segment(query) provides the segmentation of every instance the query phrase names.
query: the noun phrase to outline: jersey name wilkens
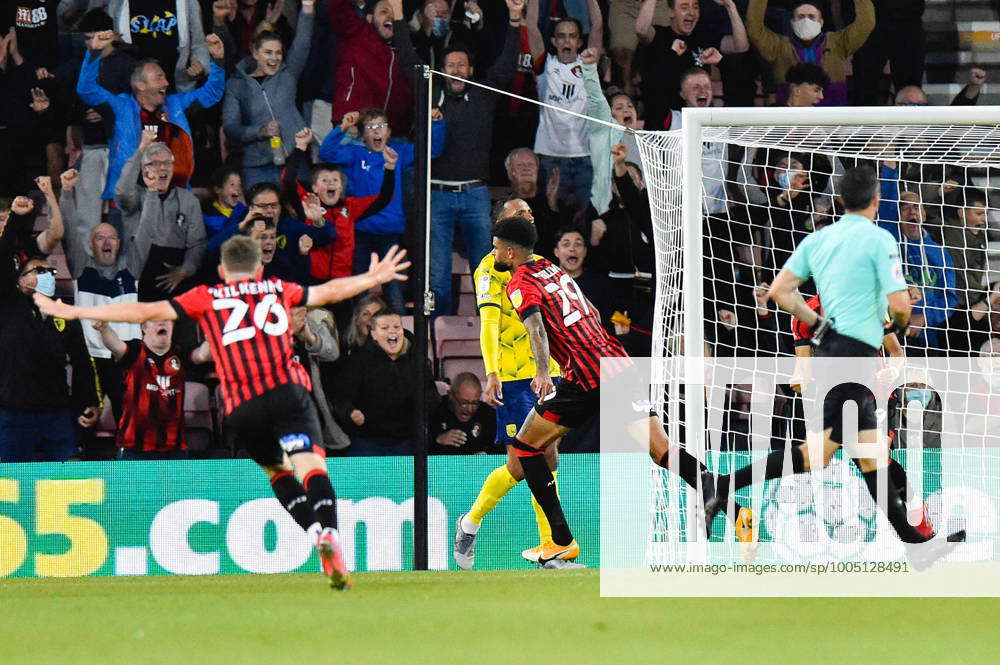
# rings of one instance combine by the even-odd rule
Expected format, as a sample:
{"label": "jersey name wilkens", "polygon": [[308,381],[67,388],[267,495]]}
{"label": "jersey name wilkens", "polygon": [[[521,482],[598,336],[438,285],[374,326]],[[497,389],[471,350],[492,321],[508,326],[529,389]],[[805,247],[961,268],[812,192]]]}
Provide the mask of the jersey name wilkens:
{"label": "jersey name wilkens", "polygon": [[230,298],[242,295],[256,295],[283,292],[283,288],[280,282],[270,281],[262,282],[240,282],[236,284],[226,285],[221,288],[211,287],[207,290],[216,298]]}

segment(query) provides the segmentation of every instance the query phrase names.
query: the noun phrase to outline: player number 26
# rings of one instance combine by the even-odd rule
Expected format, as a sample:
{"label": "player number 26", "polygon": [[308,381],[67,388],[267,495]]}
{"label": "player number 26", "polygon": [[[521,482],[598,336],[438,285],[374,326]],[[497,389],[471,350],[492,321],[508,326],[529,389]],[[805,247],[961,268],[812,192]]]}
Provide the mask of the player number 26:
{"label": "player number 26", "polygon": [[[583,316],[589,314],[588,302],[576,282],[567,274],[563,274],[558,285],[553,282],[545,284],[545,290],[550,293],[559,293],[562,303],[563,324],[567,327],[581,320]],[[578,302],[579,308],[573,308],[572,301]]]}
{"label": "player number 26", "polygon": [[222,342],[224,346],[254,337],[258,328],[268,335],[279,336],[285,334],[289,327],[288,317],[284,307],[277,303],[277,294],[267,294],[254,308],[252,316],[252,325],[247,326],[243,325],[250,306],[240,299],[230,298],[221,298],[213,301],[213,309],[218,310],[231,310],[223,329]]}

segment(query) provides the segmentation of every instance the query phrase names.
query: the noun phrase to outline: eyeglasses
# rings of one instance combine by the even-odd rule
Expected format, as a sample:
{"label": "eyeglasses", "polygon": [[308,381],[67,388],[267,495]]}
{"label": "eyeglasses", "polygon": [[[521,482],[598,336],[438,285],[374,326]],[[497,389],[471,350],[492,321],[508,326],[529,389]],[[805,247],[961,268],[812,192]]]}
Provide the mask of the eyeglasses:
{"label": "eyeglasses", "polygon": [[272,203],[253,203],[251,207],[259,208],[265,210],[280,210],[280,202],[274,202]]}
{"label": "eyeglasses", "polygon": [[478,406],[479,402],[478,400],[462,400],[454,399],[455,402],[459,407],[470,408]]}
{"label": "eyeglasses", "polygon": [[27,276],[33,274],[42,274],[49,273],[54,274],[58,271],[56,269],[48,266],[39,266],[32,269],[25,271],[21,276]]}
{"label": "eyeglasses", "polygon": [[172,167],[174,160],[154,160],[147,163],[143,166],[164,169]]}
{"label": "eyeglasses", "polygon": [[385,129],[389,127],[389,123],[384,122],[368,124],[364,126],[367,131],[373,131],[379,129]]}

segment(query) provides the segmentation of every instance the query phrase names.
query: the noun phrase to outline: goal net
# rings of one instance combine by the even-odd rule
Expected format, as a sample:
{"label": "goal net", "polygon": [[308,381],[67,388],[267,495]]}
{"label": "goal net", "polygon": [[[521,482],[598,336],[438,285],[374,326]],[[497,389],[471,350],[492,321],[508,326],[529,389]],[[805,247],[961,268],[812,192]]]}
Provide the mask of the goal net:
{"label": "goal net", "polygon": [[[1000,184],[1000,132],[994,111],[974,108],[790,109],[685,109],[681,131],[638,134],[656,236],[657,277],[653,382],[672,441],[681,441],[714,472],[726,473],[804,436],[801,398],[777,375],[773,395],[768,394],[769,432],[753,432],[750,404],[761,400],[748,383],[710,381],[684,390],[683,384],[708,366],[734,357],[759,368],[797,353],[791,318],[766,299],[767,287],[803,238],[840,218],[839,181],[847,168],[865,164],[878,171],[882,198],[877,223],[896,237],[913,306],[912,326],[900,342],[907,358],[925,368],[886,383],[879,424],[892,438],[892,455],[918,487],[906,499],[915,512],[926,502],[933,524],[942,531],[960,523],[970,532],[965,560],[993,560],[999,555],[1000,477],[1000,212],[995,186]],[[858,556],[881,529],[877,511],[854,464],[839,454],[816,483],[802,475],[766,482],[755,503],[756,533],[766,557],[779,561],[815,557]],[[699,533],[696,493],[675,475],[653,467],[649,562],[684,561]],[[732,523],[714,522],[713,539],[731,543],[729,556],[739,557]],[[927,378],[937,372],[949,377],[948,387],[963,398],[945,397],[940,383]],[[807,298],[816,292],[811,282],[801,288]],[[683,359],[683,363],[655,363],[657,359]]]}

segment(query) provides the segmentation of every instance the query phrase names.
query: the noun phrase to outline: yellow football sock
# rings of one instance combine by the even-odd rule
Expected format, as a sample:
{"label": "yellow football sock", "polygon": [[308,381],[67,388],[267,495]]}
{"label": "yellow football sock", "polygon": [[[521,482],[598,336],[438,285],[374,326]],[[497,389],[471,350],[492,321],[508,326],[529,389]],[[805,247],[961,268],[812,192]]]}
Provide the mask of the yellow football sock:
{"label": "yellow football sock", "polygon": [[468,519],[476,524],[480,524],[482,520],[497,504],[518,482],[509,472],[505,464],[491,472],[484,482],[479,494],[467,515]]}
{"label": "yellow football sock", "polygon": [[[551,527],[541,507],[532,494],[532,506],[534,510],[536,519],[539,537],[539,543],[543,544],[551,540]],[[557,497],[558,495],[558,486],[557,471],[552,471],[552,476],[556,483]]]}

